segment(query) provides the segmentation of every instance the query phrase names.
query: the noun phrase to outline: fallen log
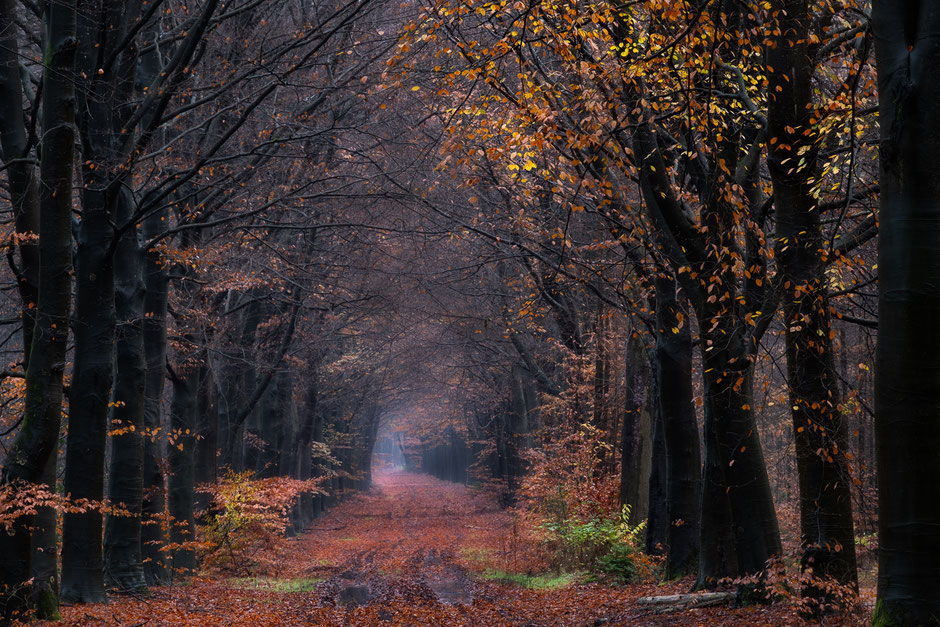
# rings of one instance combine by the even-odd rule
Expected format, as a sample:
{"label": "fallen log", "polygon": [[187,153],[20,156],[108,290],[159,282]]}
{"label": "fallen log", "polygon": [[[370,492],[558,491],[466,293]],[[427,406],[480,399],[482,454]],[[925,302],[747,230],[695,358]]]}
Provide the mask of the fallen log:
{"label": "fallen log", "polygon": [[708,593],[682,594],[651,597],[642,597],[637,600],[638,605],[650,606],[652,611],[659,613],[682,611],[688,609],[714,606],[733,602],[735,598],[735,592],[710,592]]}

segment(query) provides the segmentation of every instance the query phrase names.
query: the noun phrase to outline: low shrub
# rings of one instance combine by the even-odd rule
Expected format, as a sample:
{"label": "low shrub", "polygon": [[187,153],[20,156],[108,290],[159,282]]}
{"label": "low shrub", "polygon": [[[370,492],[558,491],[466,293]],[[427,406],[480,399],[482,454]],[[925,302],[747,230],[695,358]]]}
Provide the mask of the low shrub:
{"label": "low shrub", "polygon": [[202,488],[211,498],[211,504],[201,531],[200,553],[204,567],[248,576],[271,571],[277,564],[277,545],[285,535],[290,525],[290,511],[302,493],[321,494],[321,478],[304,481],[283,477],[253,479],[250,472],[235,473],[229,472],[214,485]]}
{"label": "low shrub", "polygon": [[630,524],[630,507],[624,504],[618,517],[593,518],[587,521],[569,520],[550,520],[543,523],[542,528],[549,534],[547,539],[553,548],[556,568],[586,570],[593,573],[604,574],[621,581],[629,581],[636,578],[642,561],[642,539],[646,525],[645,521],[635,525]]}

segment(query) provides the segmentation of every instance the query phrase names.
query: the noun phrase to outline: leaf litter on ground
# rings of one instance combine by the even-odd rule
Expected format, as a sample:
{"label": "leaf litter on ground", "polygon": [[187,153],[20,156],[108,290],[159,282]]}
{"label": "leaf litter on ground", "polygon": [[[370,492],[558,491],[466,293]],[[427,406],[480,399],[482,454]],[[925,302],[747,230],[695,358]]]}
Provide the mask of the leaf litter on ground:
{"label": "leaf litter on ground", "polygon": [[[419,474],[386,471],[377,473],[371,491],[350,495],[321,518],[303,535],[282,539],[275,568],[248,580],[207,573],[179,585],[152,588],[150,596],[112,596],[110,604],[75,605],[62,607],[63,621],[46,625],[112,625],[119,626],[196,625],[386,625],[499,626],[704,625],[767,626],[803,624],[793,607],[787,603],[735,609],[727,607],[698,608],[670,614],[657,614],[636,603],[639,598],[688,592],[691,580],[621,585],[585,581],[576,574],[544,572],[544,556],[538,542],[519,530],[512,513],[499,507],[488,493]],[[861,618],[829,618],[823,625],[862,625]],[[555,581],[552,585],[528,585],[534,581]]]}

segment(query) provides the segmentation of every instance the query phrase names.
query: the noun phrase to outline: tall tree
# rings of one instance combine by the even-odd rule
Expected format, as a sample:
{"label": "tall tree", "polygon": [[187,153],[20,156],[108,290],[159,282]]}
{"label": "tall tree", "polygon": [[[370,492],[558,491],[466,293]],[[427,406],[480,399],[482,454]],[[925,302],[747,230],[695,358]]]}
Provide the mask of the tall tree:
{"label": "tall tree", "polygon": [[668,516],[666,564],[667,576],[672,577],[696,573],[700,542],[701,458],[698,427],[693,403],[691,322],[677,299],[675,282],[670,276],[656,280],[656,361],[658,373],[659,399],[662,414],[667,466],[667,482],[666,497]]}
{"label": "tall tree", "polygon": [[[14,245],[20,255],[7,255],[16,278],[21,312],[23,347],[22,369],[27,371],[36,317],[39,288],[39,207],[38,176],[34,154],[35,137],[27,127],[28,120],[24,110],[24,100],[34,101],[37,96],[33,94],[22,73],[14,3],[4,2],[0,8],[0,76],[0,150],[7,174],[15,224]],[[34,522],[32,568],[35,581],[33,591],[39,618],[57,618],[58,573],[56,537],[57,513],[53,506],[39,508]],[[55,448],[47,461],[43,482],[47,490],[55,491],[55,472],[58,456]]]}
{"label": "tall tree", "polygon": [[[819,578],[833,577],[838,583],[856,586],[857,578],[848,453],[848,433],[840,406],[840,390],[836,372],[826,272],[826,253],[817,198],[822,175],[818,156],[823,139],[820,127],[821,112],[815,107],[813,81],[815,47],[809,42],[814,25],[808,0],[787,0],[774,4],[775,34],[766,52],[769,79],[768,124],[768,168],[772,177],[776,220],[776,257],[779,268],[786,339],[787,375],[799,478],[802,555],[801,568]],[[825,589],[812,580],[804,585],[803,594],[824,602]]]}
{"label": "tall tree", "polygon": [[879,88],[881,199],[879,251],[879,305],[877,357],[875,376],[875,421],[878,471],[879,533],[878,597],[874,625],[940,625],[940,572],[936,557],[940,552],[940,378],[940,242],[940,173],[936,170],[940,154],[940,81],[935,80],[940,64],[940,6],[928,0],[874,0],[872,13]]}
{"label": "tall tree", "polygon": [[[15,491],[42,481],[50,458],[58,443],[63,399],[63,386],[71,300],[72,240],[71,233],[75,114],[76,1],[63,1],[50,4],[46,15],[43,70],[42,135],[39,200],[39,238],[40,254],[38,303],[26,379],[26,395],[23,420],[16,438],[6,457],[0,478],[3,485]],[[32,575],[31,563],[30,516],[20,516],[6,533],[0,534],[0,554],[5,555],[0,565],[0,617],[8,618],[29,608],[24,586]],[[0,6],[0,10],[15,10],[10,2]],[[13,24],[12,14],[4,14],[6,23]]]}
{"label": "tall tree", "polygon": [[112,451],[109,472],[109,500],[124,511],[107,516],[104,540],[104,562],[106,581],[110,586],[126,592],[137,592],[146,589],[142,551],[142,511],[144,496],[144,438],[148,437],[145,431],[145,395],[147,366],[144,349],[144,254],[141,248],[138,230],[132,220],[133,208],[130,191],[122,190],[122,197],[119,201],[116,222],[125,226],[114,251],[115,269],[115,303],[116,325],[114,390],[110,418],[112,438]]}

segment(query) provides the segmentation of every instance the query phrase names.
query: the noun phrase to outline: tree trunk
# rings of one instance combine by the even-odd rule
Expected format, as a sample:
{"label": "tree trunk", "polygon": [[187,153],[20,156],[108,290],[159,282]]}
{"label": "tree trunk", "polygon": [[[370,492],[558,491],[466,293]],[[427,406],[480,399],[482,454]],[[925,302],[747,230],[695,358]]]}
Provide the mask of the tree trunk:
{"label": "tree trunk", "polygon": [[[247,400],[253,394],[256,378],[255,369],[249,365],[253,359],[253,351],[257,334],[257,330],[262,318],[261,305],[257,302],[249,302],[245,308],[244,318],[238,341],[233,348],[245,363],[229,366],[229,376],[223,376],[221,382],[223,396],[220,405],[224,404],[226,408],[224,419],[220,417],[220,424],[224,423],[224,434],[222,458],[223,464],[230,466],[234,469],[241,469],[244,465],[244,422],[239,423],[239,418]],[[255,296],[254,292],[248,292],[247,297],[251,298]]]}
{"label": "tree trunk", "polygon": [[[706,354],[704,359],[705,377],[705,401],[714,419],[711,423],[717,448],[719,468],[723,479],[722,485],[728,496],[732,514],[734,542],[738,572],[742,577],[762,572],[768,560],[781,554],[780,536],[768,478],[752,408],[752,388],[753,366],[748,363],[743,370],[729,369],[727,360],[719,356],[714,361]],[[703,530],[703,541],[710,535]],[[722,352],[717,348],[714,353]]]}
{"label": "tree trunk", "polygon": [[[22,324],[23,370],[27,370],[35,325],[39,291],[40,253],[38,240],[40,215],[37,173],[24,124],[23,96],[16,22],[16,4],[10,0],[0,0],[0,145],[3,162],[7,171],[9,195],[15,221],[16,247],[19,253],[18,264],[11,252],[8,256],[17,281]],[[58,513],[51,507],[44,507],[37,510],[32,541],[33,604],[38,619],[58,619],[58,579],[56,526]],[[43,473],[42,484],[50,493],[56,490],[55,470],[58,456],[54,447]]]}
{"label": "tree trunk", "polygon": [[[214,376],[207,370],[200,383],[199,395],[195,420],[197,438],[195,444],[195,482],[197,486],[215,484],[218,476],[218,462],[217,458],[218,444],[218,412],[212,401],[214,393],[217,388],[213,380]],[[211,495],[203,491],[197,491],[195,499],[196,514],[206,511],[210,505]]]}
{"label": "tree trunk", "polygon": [[195,551],[193,546],[195,526],[194,503],[195,470],[195,418],[197,406],[197,398],[202,368],[194,366],[178,373],[177,377],[172,379],[173,391],[170,414],[171,443],[168,450],[169,473],[168,507],[171,518],[170,537],[172,543],[178,546],[171,553],[172,576],[193,574],[196,566]]}
{"label": "tree trunk", "polygon": [[[135,1],[122,5],[92,1],[78,15],[78,68],[83,79],[77,106],[83,148],[82,177],[82,210],[76,257],[75,310],[72,323],[75,342],[66,456],[65,491],[73,497],[100,501],[104,494],[104,463],[109,411],[114,373],[115,295],[113,259],[116,213],[129,176],[119,155],[123,123],[133,91],[133,81],[124,70],[136,67],[132,45],[118,51],[111,48],[121,40],[120,35],[139,7]],[[66,514],[63,521],[62,598],[71,602],[104,602],[103,553],[101,543],[96,540],[102,536],[102,514],[90,511],[83,514]],[[102,54],[116,54],[120,60],[103,73],[100,62]]]}
{"label": "tree trunk", "polygon": [[[75,342],[64,482],[65,492],[74,499],[84,498],[100,502],[104,496],[104,471],[107,422],[113,377],[114,315],[114,276],[110,248],[113,234],[110,211],[111,204],[105,197],[108,191],[95,189],[93,180],[83,192],[83,217],[79,232],[76,260],[76,300],[73,327]],[[65,513],[63,523],[62,575],[61,599],[71,602],[105,602],[102,543],[95,539],[102,537],[102,514],[98,509],[81,513]]]}
{"label": "tree trunk", "polygon": [[[716,430],[714,425],[715,417],[710,405],[706,403],[704,407],[704,461],[701,494],[700,548],[697,579],[694,588],[698,590],[717,587],[722,578],[734,576],[738,571],[737,560],[734,541],[732,511],[719,458]],[[707,393],[708,379],[705,383]]]}
{"label": "tree trunk", "polygon": [[[308,372],[306,396],[299,417],[298,435],[295,442],[293,454],[295,459],[296,477],[302,481],[313,477],[311,446],[315,438],[319,436],[320,415],[319,410],[318,363],[313,361]],[[300,496],[297,506],[296,526],[301,530],[310,524],[316,514],[314,510],[314,498],[310,493],[305,493]]]}
{"label": "tree trunk", "polygon": [[275,375],[273,383],[265,397],[262,403],[260,415],[261,421],[261,434],[262,448],[259,452],[256,470],[259,477],[273,477],[279,475],[282,437],[288,430],[288,422],[290,418],[288,403],[289,398],[292,394],[292,381],[289,372],[282,370]]}
{"label": "tree trunk", "polygon": [[[651,471],[649,482],[649,513],[647,518],[646,537],[646,552],[651,555],[664,555],[667,551],[668,541],[669,513],[668,494],[669,472],[663,421],[664,416],[659,406],[653,405],[653,425]],[[660,395],[658,382],[654,381],[651,387],[651,394]]]}
{"label": "tree trunk", "polygon": [[[744,267],[753,267],[740,251],[740,225],[745,219],[738,204],[727,193],[736,183],[727,174],[737,172],[741,153],[741,117],[717,112],[713,122],[722,129],[704,148],[703,161],[691,160],[690,182],[697,193],[699,204],[698,221],[690,217],[684,202],[678,196],[654,125],[648,122],[637,124],[632,135],[633,154],[642,156],[638,164],[642,192],[657,233],[657,240],[677,271],[685,270],[677,277],[695,308],[703,357],[705,392],[705,463],[702,517],[702,555],[700,561],[699,585],[707,585],[716,578],[729,575],[723,570],[732,562],[722,541],[729,526],[723,499],[727,499],[731,517],[738,575],[751,575],[762,571],[768,559],[780,554],[781,545],[776,515],[754,415],[752,395],[753,358],[758,335],[745,321],[773,313],[757,311],[763,305],[743,299],[742,288],[747,282],[736,270],[736,261],[744,259]],[[700,2],[702,11],[707,8],[729,33],[744,26],[745,12],[742,5],[725,0],[712,3]],[[738,37],[718,38],[715,43],[715,53],[737,58],[741,42]],[[709,91],[722,84],[717,66],[708,75],[700,74],[698,87]],[[629,105],[639,107],[645,90],[639,79]]]}
{"label": "tree trunk", "polygon": [[[773,183],[776,218],[776,256],[783,287],[782,302],[786,340],[789,398],[795,438],[797,469],[799,473],[802,551],[801,570],[823,578],[832,577],[841,584],[857,586],[855,550],[847,428],[840,410],[840,393],[835,369],[824,259],[824,246],[814,188],[818,183],[818,150],[821,139],[814,130],[812,63],[808,46],[812,23],[807,0],[780,0],[776,44],[768,48],[767,63],[776,69],[769,74],[769,90],[776,95],[768,103],[769,132],[777,141],[769,144],[768,165]],[[814,613],[829,596],[823,587],[810,580],[803,587],[803,596],[817,600]]]}
{"label": "tree trunk", "polygon": [[[163,469],[164,463],[160,442],[164,422],[162,416],[163,394],[166,376],[168,278],[159,252],[150,249],[146,252],[144,263],[145,297],[142,329],[146,361],[144,401],[144,496],[142,504],[143,526],[141,537],[146,582],[150,585],[163,585],[169,581],[169,574],[166,568],[166,554],[162,549],[166,542],[164,519],[166,511],[166,492]],[[163,232],[167,213],[165,209],[151,215],[142,222],[142,233],[145,240],[150,240]]]}
{"label": "tree trunk", "polygon": [[[39,232],[42,257],[39,271],[41,288],[37,305],[37,314],[26,377],[26,393],[23,421],[6,457],[0,480],[5,486],[17,481],[40,483],[47,471],[50,456],[58,444],[62,406],[63,380],[68,334],[67,321],[71,302],[72,237],[71,233],[73,148],[75,137],[74,114],[74,68],[76,41],[76,2],[63,0],[50,6],[47,18],[46,65],[44,70],[43,145],[40,173],[40,215]],[[31,562],[30,517],[21,515],[5,533],[0,534],[0,617],[7,619],[23,614],[30,604],[23,584],[32,577]]]}
{"label": "tree trunk", "polygon": [[668,483],[667,491],[668,517],[666,576],[672,578],[695,573],[697,566],[700,542],[701,457],[698,428],[693,403],[691,322],[677,300],[675,281],[661,278],[656,281],[656,305],[657,327],[656,362],[658,371],[659,401],[663,424]]}
{"label": "tree trunk", "polygon": [[24,372],[27,367],[35,324],[38,298],[40,265],[38,236],[40,215],[37,173],[28,144],[27,130],[24,124],[23,98],[17,32],[15,0],[0,0],[0,147],[8,178],[10,202],[13,210],[19,255],[19,267],[12,260],[21,302],[21,317],[23,325]]}
{"label": "tree trunk", "polygon": [[649,505],[648,498],[651,452],[651,446],[644,444],[644,440],[651,440],[651,418],[649,414],[650,388],[653,384],[646,350],[639,336],[634,336],[631,332],[626,347],[625,406],[620,443],[621,475],[619,500],[621,505],[631,505],[631,525],[647,518]]}
{"label": "tree trunk", "polygon": [[935,44],[940,33],[940,9],[928,0],[873,1],[873,23],[880,98],[881,144],[881,206],[879,240],[879,320],[875,385],[875,418],[879,504],[879,554],[878,599],[873,622],[877,625],[940,625],[940,570],[936,561],[940,551],[940,369],[940,188],[940,83],[935,76],[940,64],[940,48]]}
{"label": "tree trunk", "polygon": [[[146,589],[142,559],[141,521],[144,485],[144,428],[145,392],[147,365],[145,360],[143,331],[144,307],[143,255],[137,229],[131,223],[118,242],[115,251],[115,313],[117,321],[115,351],[116,360],[115,379],[110,423],[112,431],[111,462],[109,472],[109,500],[129,514],[108,515],[104,539],[104,562],[107,584],[122,592],[138,593]],[[133,205],[127,191],[118,198],[117,225],[125,225],[132,217]]]}
{"label": "tree trunk", "polygon": [[[43,507],[37,509],[32,532],[32,570],[33,578],[32,601],[37,619],[46,620],[59,620],[61,616],[58,609],[58,542],[57,533],[58,513],[54,507]],[[56,491],[56,472],[58,457],[57,450],[53,448],[43,474],[42,486],[52,494]]]}

